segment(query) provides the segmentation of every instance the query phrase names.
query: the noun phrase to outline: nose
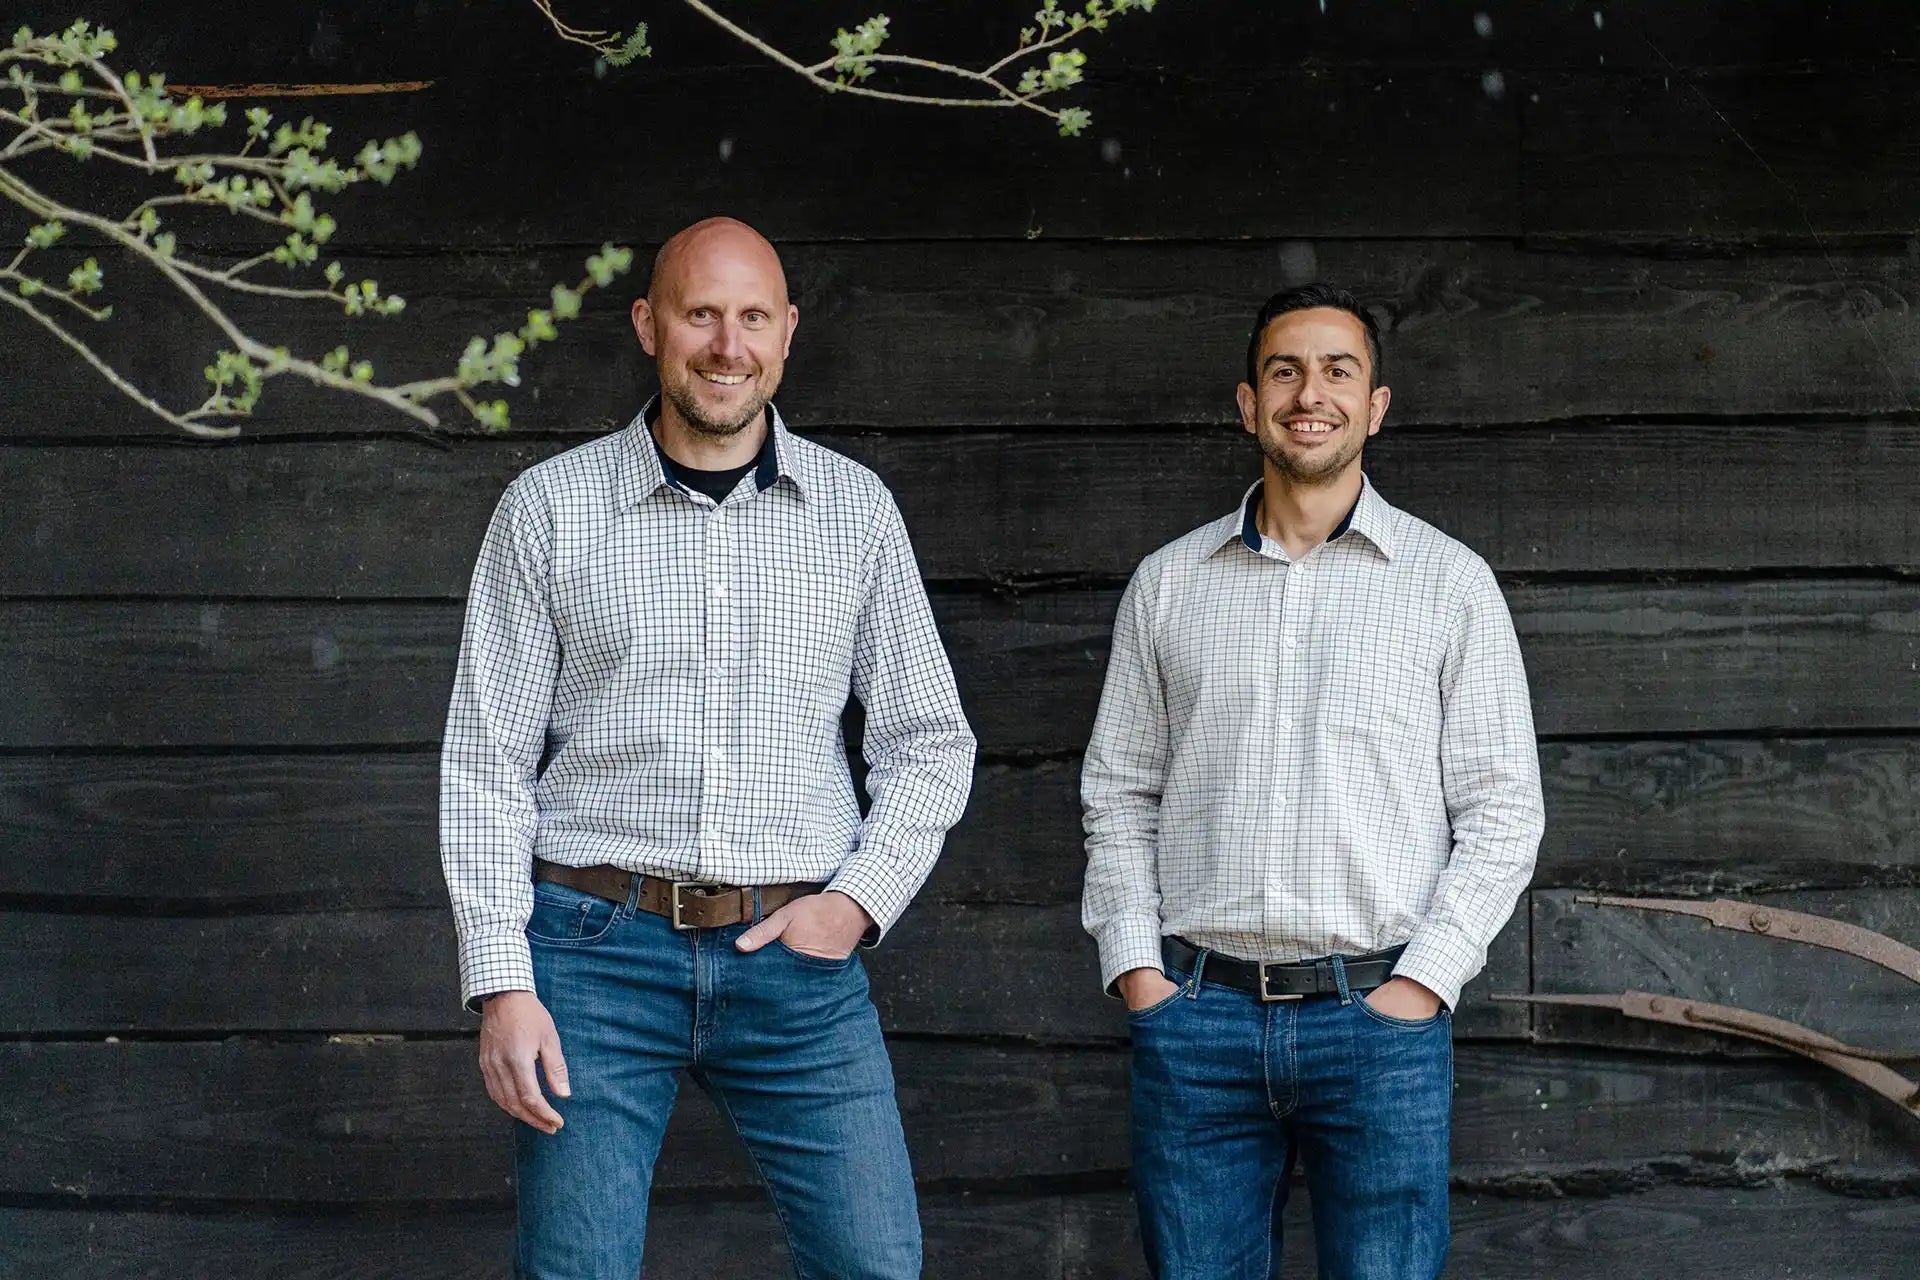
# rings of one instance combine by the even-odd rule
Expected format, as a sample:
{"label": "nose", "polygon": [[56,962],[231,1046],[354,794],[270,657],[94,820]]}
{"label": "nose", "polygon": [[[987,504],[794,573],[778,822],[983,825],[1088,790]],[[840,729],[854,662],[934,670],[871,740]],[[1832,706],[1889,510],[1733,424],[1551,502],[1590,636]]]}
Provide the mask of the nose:
{"label": "nose", "polygon": [[744,357],[746,349],[743,332],[739,326],[730,320],[724,318],[716,327],[712,338],[711,349],[715,356],[728,361],[738,360]]}
{"label": "nose", "polygon": [[1326,402],[1326,385],[1323,377],[1319,373],[1308,371],[1301,379],[1296,392],[1296,402],[1302,409],[1311,409],[1323,406]]}

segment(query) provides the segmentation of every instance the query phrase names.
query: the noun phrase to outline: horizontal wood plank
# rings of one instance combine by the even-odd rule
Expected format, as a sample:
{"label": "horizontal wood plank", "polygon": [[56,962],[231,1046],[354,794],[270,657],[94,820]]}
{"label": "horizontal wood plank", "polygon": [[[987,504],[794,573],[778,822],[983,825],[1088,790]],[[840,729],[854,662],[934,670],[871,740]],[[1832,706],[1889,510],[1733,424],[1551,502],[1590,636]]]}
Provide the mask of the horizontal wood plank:
{"label": "horizontal wood plank", "polygon": [[[1,1049],[18,1084],[0,1104],[6,1118],[4,1194],[158,1195],[177,1200],[286,1201],[311,1205],[435,1201],[507,1202],[511,1197],[511,1122],[485,1097],[473,1041],[274,1044],[235,1039],[219,1043],[10,1044]],[[1125,1058],[1116,1052],[1073,1053],[906,1042],[891,1047],[916,1176],[926,1182],[1064,1175],[1125,1166]],[[754,1187],[756,1178],[731,1126],[697,1088],[684,1082],[655,1185],[672,1191]],[[1025,1129],[1031,1140],[1010,1145],[1004,1135]]]}
{"label": "horizontal wood plank", "polygon": [[[784,256],[801,319],[779,404],[799,430],[1231,425],[1248,332],[1259,303],[1275,289],[1317,278],[1345,283],[1384,321],[1386,377],[1395,393],[1387,429],[1426,424],[1477,426],[1636,416],[1695,422],[1722,416],[1909,416],[1920,401],[1920,262],[1901,253],[1674,259],[1531,252],[1499,240],[1238,240],[1203,244],[1020,241],[790,246]],[[518,248],[348,260],[350,278],[369,273],[410,301],[401,318],[355,322],[323,310],[236,307],[236,317],[310,356],[346,342],[388,379],[445,375],[468,337],[515,326],[556,280],[579,278],[581,250]],[[559,341],[527,357],[522,391],[508,393],[520,432],[599,432],[630,421],[652,383],[623,304],[644,282],[636,277],[593,299]],[[14,438],[180,437],[176,429],[134,407],[49,335],[17,327],[0,363],[0,419]],[[216,335],[153,283],[122,271],[113,280],[118,319],[86,331],[106,359],[165,402],[199,404]],[[277,380],[246,432],[253,437],[412,429],[413,422],[362,401],[302,389]]]}
{"label": "horizontal wood plank", "polygon": [[[0,717],[0,748],[86,747],[423,745],[439,740],[462,619],[454,603],[231,603],[0,601],[0,669],[12,674],[19,695]],[[1537,732],[1550,736],[1877,730],[1920,727],[1920,584],[1902,581],[1797,579],[1756,583],[1511,585],[1506,592],[1529,669]],[[934,607],[973,726],[987,752],[1079,750],[1092,726],[1118,593],[1104,590],[998,595],[936,593]]]}
{"label": "horizontal wood plank", "polygon": [[[1615,1280],[1622,1274],[1661,1274],[1677,1264],[1713,1269],[1738,1242],[1744,1275],[1755,1280],[1906,1280],[1920,1209],[1914,1198],[1861,1200],[1791,1181],[1774,1188],[1663,1186],[1622,1196],[1544,1200],[1457,1194],[1453,1198],[1450,1273],[1487,1280],[1531,1280],[1544,1272],[1560,1280]],[[205,1214],[0,1208],[0,1264],[102,1280],[219,1280],[269,1271],[285,1280],[506,1280],[510,1268],[513,1214],[506,1209],[448,1210],[326,1217],[266,1212]],[[1146,1280],[1132,1200],[1124,1191],[1056,1195],[928,1194],[920,1201],[929,1280],[988,1280],[1009,1275],[1048,1280]],[[778,1270],[788,1256],[771,1206],[753,1200],[657,1204],[650,1210],[646,1275],[662,1280],[703,1280],[735,1269]],[[1296,1184],[1284,1212],[1284,1280],[1312,1280],[1313,1272],[1308,1190]]]}
{"label": "horizontal wood plank", "polygon": [[[1533,982],[1541,993],[1649,991],[1744,1008],[1797,1023],[1854,1045],[1920,1054],[1920,985],[1866,961],[1788,940],[1720,929],[1693,917],[1577,903],[1575,890],[1540,891],[1531,894],[1534,928]],[[1608,1012],[1544,1007],[1535,1010],[1535,1035],[1542,1041],[1720,1052],[1754,1050],[1750,1042],[1630,1020]],[[1920,889],[1910,888],[1798,891],[1740,896],[1740,900],[1835,918],[1920,947]]]}
{"label": "horizontal wood plank", "polygon": [[[299,1204],[506,1203],[510,1195],[507,1121],[483,1095],[470,1041],[376,1044],[266,1044],[238,1039],[222,1043],[8,1044],[0,1048],[12,1086],[0,1099],[0,1195],[89,1199],[107,1196],[159,1196],[178,1203],[232,1201]],[[1675,1178],[1754,1183],[1798,1172],[1891,1193],[1920,1174],[1920,1136],[1881,1100],[1813,1064],[1755,1060],[1715,1061],[1464,1044],[1456,1051],[1455,1174],[1460,1193],[1591,1194]],[[901,1042],[892,1046],[905,1125],[918,1178],[931,1183],[1113,1173],[1127,1167],[1125,1054],[1084,1049],[1051,1050]],[[658,1185],[666,1189],[749,1188],[754,1181],[730,1129],[696,1091],[688,1087],[661,1159]]]}
{"label": "horizontal wood plank", "polygon": [[1523,77],[1519,97],[1523,119],[1522,207],[1528,238],[1640,243],[1734,243],[1788,240],[1814,245],[1858,239],[1900,240],[1911,234],[1914,183],[1897,178],[1920,142],[1920,129],[1907,105],[1907,69],[1854,67],[1811,74],[1801,69],[1698,76],[1659,66],[1643,77],[1544,75]]}
{"label": "horizontal wood plank", "polygon": [[[1223,21],[1183,21],[1167,12],[1120,21],[1085,45],[1095,73],[1157,71],[1188,78],[1238,71],[1357,62],[1380,67],[1488,66],[1532,69],[1801,67],[1839,62],[1911,60],[1920,53],[1920,36],[1911,9],[1897,0],[1865,0],[1841,10],[1815,0],[1707,0],[1681,7],[1654,0],[1614,0],[1595,23],[1591,1],[1479,0],[1472,15],[1448,6],[1408,6],[1396,0],[1348,0],[1340,5],[1267,7]],[[162,24],[134,0],[96,0],[87,13],[122,37],[118,59],[129,67],[162,69],[181,83],[354,82],[466,75],[544,79],[551,93],[591,77],[592,52],[562,42],[531,6],[504,5],[473,10],[440,0],[398,8],[372,0],[341,0],[317,10],[293,8],[262,13],[244,41],[232,39],[213,5],[183,4]],[[1010,51],[1032,12],[1022,4],[981,5],[960,0],[924,0],[894,20],[889,50],[979,65]],[[762,56],[689,10],[667,7],[647,12],[652,57],[614,75],[639,82],[700,68],[764,66]],[[768,42],[802,57],[825,50],[835,21],[770,0],[739,0],[725,11]],[[562,12],[574,25],[625,30],[635,15],[618,0],[576,0]],[[18,18],[43,31],[66,25],[73,9],[59,0],[17,0]],[[461,41],[445,38],[458,21]]]}
{"label": "horizontal wood plank", "polygon": [[[429,751],[294,754],[0,756],[0,896],[18,906],[198,912],[439,908],[446,900],[437,858],[437,755]],[[1745,892],[1774,888],[1912,885],[1920,879],[1920,741],[1903,737],[1547,743],[1540,748],[1549,819],[1534,884],[1631,892]],[[921,896],[925,902],[1048,906],[1078,900],[1084,868],[1077,759],[979,765],[969,806]]]}
{"label": "horizontal wood plank", "polygon": [[[15,960],[0,982],[0,1031],[15,1033],[139,1032],[210,1033],[223,1029],[409,1032],[456,1030],[472,1024],[457,1006],[454,932],[449,911],[369,911],[255,916],[153,917],[23,912],[0,913],[0,947]],[[925,903],[908,913],[881,948],[864,957],[883,1026],[891,1032],[928,1035],[1013,1036],[1052,1041],[1119,1040],[1126,1035],[1122,1006],[1101,994],[1095,946],[1081,928],[1077,902],[1043,907]],[[1526,1032],[1524,1011],[1486,1003],[1485,990],[1525,987],[1528,921],[1522,909],[1490,950],[1490,970],[1477,978],[1460,1005],[1457,1032],[1466,1037],[1513,1037]],[[218,984],[205,981],[208,972],[226,975]],[[630,928],[660,925],[648,916]],[[167,957],[158,967],[143,957]]]}
{"label": "horizontal wood plank", "polygon": [[[463,596],[490,512],[513,475],[567,445],[559,441],[470,442],[449,450],[414,441],[354,441],[237,449],[25,446],[0,450],[0,540],[31,551],[0,564],[0,595],[190,595],[358,598]],[[1499,570],[1519,573],[1920,567],[1920,428],[1887,424],[1666,426],[1568,430],[1509,429],[1389,431],[1368,447],[1368,473],[1389,500],[1465,541]],[[1259,470],[1257,450],[1240,430],[1224,427],[1201,431],[1145,430],[1094,436],[1041,430],[944,436],[831,434],[812,437],[875,468],[897,495],[929,579],[1004,581],[1066,575],[1126,576],[1148,552],[1230,509]]]}
{"label": "horizontal wood plank", "polygon": [[[1112,58],[1073,95],[1097,120],[1084,137],[1065,141],[1045,118],[1023,111],[946,111],[826,93],[769,63],[651,75],[645,65],[599,79],[580,73],[548,81],[498,80],[465,68],[415,92],[259,100],[282,118],[317,115],[334,127],[334,150],[352,156],[366,140],[413,130],[424,142],[420,165],[386,188],[321,202],[341,220],[333,246],[412,248],[592,245],[620,236],[657,244],[678,228],[722,209],[780,240],[1156,237],[1509,235],[1518,233],[1519,120],[1511,104],[1484,92],[1480,68],[1275,67],[1221,80],[1130,70]],[[128,207],[171,184],[77,168],[62,155],[30,158],[24,176],[55,197],[84,188],[94,207]],[[185,216],[168,209],[184,243],[267,241],[272,233],[220,213]],[[1385,173],[1429,200],[1379,199]],[[1302,184],[1293,165],[1312,165],[1316,179]],[[820,23],[816,33],[823,53],[834,24]],[[1235,129],[1213,127],[1231,111]],[[1285,147],[1289,166],[1271,161]]]}

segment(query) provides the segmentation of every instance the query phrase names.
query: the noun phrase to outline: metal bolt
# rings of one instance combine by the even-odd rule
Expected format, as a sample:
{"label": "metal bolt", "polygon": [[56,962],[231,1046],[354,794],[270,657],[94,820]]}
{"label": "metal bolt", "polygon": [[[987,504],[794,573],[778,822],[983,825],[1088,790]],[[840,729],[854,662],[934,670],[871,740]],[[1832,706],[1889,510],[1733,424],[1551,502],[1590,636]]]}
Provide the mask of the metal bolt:
{"label": "metal bolt", "polygon": [[1764,933],[1771,928],[1771,915],[1764,909],[1756,909],[1751,913],[1750,920],[1751,927],[1757,932]]}
{"label": "metal bolt", "polygon": [[1659,997],[1650,998],[1648,1007],[1650,1012],[1656,1013],[1663,1013],[1666,1009],[1666,1003],[1664,999]]}

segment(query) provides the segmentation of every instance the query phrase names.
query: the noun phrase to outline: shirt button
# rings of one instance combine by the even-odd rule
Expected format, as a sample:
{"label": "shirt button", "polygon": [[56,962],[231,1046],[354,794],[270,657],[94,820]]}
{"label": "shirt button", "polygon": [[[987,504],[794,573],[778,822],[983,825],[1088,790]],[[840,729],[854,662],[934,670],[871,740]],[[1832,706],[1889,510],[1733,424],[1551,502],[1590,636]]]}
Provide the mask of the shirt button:
{"label": "shirt button", "polygon": [[710,748],[708,755],[710,759],[715,762],[720,762],[724,760],[724,753],[722,749],[718,747]]}
{"label": "shirt button", "polygon": [[1293,721],[1288,718],[1282,718],[1277,722],[1277,728],[1284,731],[1293,729]]}
{"label": "shirt button", "polygon": [[1290,650],[1298,648],[1298,638],[1289,636],[1285,638],[1285,646]]}
{"label": "shirt button", "polygon": [[1275,800],[1276,808],[1285,808],[1287,804],[1287,798],[1283,796],[1278,796]]}

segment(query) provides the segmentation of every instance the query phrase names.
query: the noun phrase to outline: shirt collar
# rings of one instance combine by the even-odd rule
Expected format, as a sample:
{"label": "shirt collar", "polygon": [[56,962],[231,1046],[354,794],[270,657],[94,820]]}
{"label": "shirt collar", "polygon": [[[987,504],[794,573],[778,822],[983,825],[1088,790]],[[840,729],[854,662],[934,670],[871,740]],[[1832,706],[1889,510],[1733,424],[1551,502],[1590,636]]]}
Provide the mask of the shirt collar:
{"label": "shirt collar", "polygon": [[[650,427],[659,414],[659,396],[652,397],[624,430],[618,445],[619,458],[615,497],[618,507],[631,508],[670,485],[660,450]],[[754,465],[754,479],[757,491],[765,492],[784,476],[804,500],[807,488],[796,467],[796,447],[776,406],[768,403],[771,425]]]}
{"label": "shirt collar", "polygon": [[[1360,534],[1390,561],[1394,556],[1391,529],[1393,508],[1380,496],[1363,472],[1362,490],[1354,505],[1328,538],[1329,542],[1338,540],[1350,532]],[[1236,540],[1258,554],[1264,542],[1257,523],[1258,504],[1265,480],[1257,480],[1245,493],[1237,509],[1215,522],[1206,541],[1211,553]]]}

